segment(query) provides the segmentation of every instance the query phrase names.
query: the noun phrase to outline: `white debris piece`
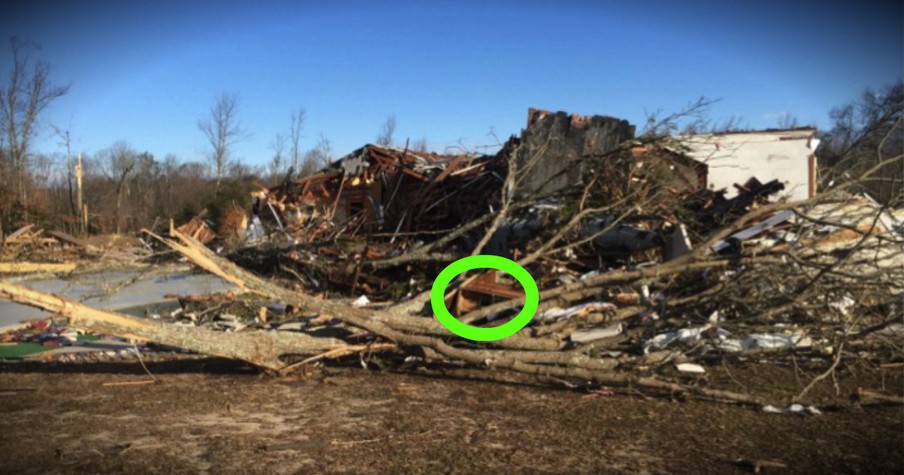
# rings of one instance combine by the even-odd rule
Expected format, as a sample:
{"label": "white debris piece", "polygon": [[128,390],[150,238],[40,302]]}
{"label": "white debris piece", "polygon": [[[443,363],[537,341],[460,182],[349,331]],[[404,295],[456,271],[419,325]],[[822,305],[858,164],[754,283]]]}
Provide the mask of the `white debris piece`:
{"label": "white debris piece", "polygon": [[731,352],[739,352],[745,349],[741,340],[734,338],[725,338],[720,340],[717,344],[718,348],[724,351]]}
{"label": "white debris piece", "polygon": [[763,406],[763,412],[778,414],[788,414],[788,413],[804,415],[808,414],[813,415],[822,415],[822,412],[814,406],[805,406],[795,403],[785,408],[781,408],[770,405]]}
{"label": "white debris piece", "polygon": [[734,234],[728,239],[720,241],[711,247],[712,252],[718,252],[730,246],[731,240],[740,241],[747,240],[779,224],[792,218],[795,214],[793,210],[784,210],[767,219]]}
{"label": "white debris piece", "polygon": [[751,334],[745,339],[743,345],[747,348],[768,348],[772,349],[777,348],[805,347],[812,346],[812,340],[805,335],[803,331],[798,330],[788,334]]}
{"label": "white debris piece", "polygon": [[558,308],[549,309],[539,313],[533,319],[539,321],[544,320],[550,320],[572,315],[581,311],[585,311],[587,313],[596,312],[617,308],[614,304],[606,302],[596,301],[573,306],[564,309]]}
{"label": "white debris piece", "polygon": [[675,365],[679,372],[702,374],[706,372],[705,368],[700,365],[692,363],[680,363]]}
{"label": "white debris piece", "polygon": [[721,333],[719,336],[720,340],[716,346],[722,350],[732,352],[738,352],[756,348],[774,349],[795,347],[800,348],[807,348],[813,346],[813,340],[802,331],[798,330],[790,333],[758,334],[752,334],[743,339],[733,338],[729,338]]}
{"label": "white debris piece", "polygon": [[699,341],[702,333],[712,328],[711,323],[700,327],[688,328],[657,335],[644,343],[644,353],[648,353],[652,349],[659,349],[664,348],[674,341],[691,342]]}
{"label": "white debris piece", "polygon": [[303,331],[306,325],[304,322],[290,322],[279,325],[277,329],[280,331]]}
{"label": "white debris piece", "polygon": [[619,324],[611,325],[612,326],[583,329],[573,332],[570,336],[571,341],[577,343],[583,343],[600,339],[613,337],[622,333],[624,328],[620,322]]}
{"label": "white debris piece", "polygon": [[370,304],[371,303],[369,299],[368,299],[366,295],[361,295],[360,297],[355,300],[352,304],[354,307],[364,307]]}
{"label": "white debris piece", "polygon": [[842,315],[847,316],[849,313],[849,309],[853,307],[857,302],[848,296],[844,296],[844,297],[837,301],[831,302],[829,304],[830,307],[839,311]]}

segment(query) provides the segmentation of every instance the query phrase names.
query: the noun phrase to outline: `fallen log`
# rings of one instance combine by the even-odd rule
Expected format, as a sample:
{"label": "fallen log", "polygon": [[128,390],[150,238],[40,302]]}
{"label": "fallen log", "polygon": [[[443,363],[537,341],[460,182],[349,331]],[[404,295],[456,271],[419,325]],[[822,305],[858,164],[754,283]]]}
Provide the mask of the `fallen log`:
{"label": "fallen log", "polygon": [[72,262],[64,263],[45,263],[23,262],[0,262],[0,273],[34,273],[39,272],[62,273],[71,272],[76,269],[77,264]]}
{"label": "fallen log", "polygon": [[301,333],[269,331],[232,332],[228,333],[193,327],[180,327],[93,308],[60,296],[36,291],[0,280],[0,296],[9,300],[58,314],[80,328],[103,334],[112,334],[140,341],[149,341],[209,355],[242,360],[267,370],[278,371],[287,365],[279,357],[287,355],[309,355],[320,354],[346,344],[334,338],[320,338]]}
{"label": "fallen log", "polygon": [[61,231],[56,231],[52,230],[50,231],[45,231],[46,234],[56,239],[61,242],[67,243],[75,246],[88,249],[89,245],[86,241],[77,238]]}
{"label": "fallen log", "polygon": [[855,395],[856,399],[862,404],[888,403],[893,404],[904,404],[904,397],[887,394],[880,392],[867,390],[862,388],[858,388]]}

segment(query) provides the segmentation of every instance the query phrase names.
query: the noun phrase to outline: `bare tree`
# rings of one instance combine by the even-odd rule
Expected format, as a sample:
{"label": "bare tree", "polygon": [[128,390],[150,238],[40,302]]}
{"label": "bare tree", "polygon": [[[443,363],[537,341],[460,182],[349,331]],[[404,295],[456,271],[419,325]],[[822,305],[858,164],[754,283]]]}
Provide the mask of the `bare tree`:
{"label": "bare tree", "polygon": [[167,154],[161,164],[162,177],[158,187],[158,193],[161,193],[162,210],[165,216],[172,217],[175,212],[175,184],[179,178],[180,163],[176,156],[172,154]]}
{"label": "bare tree", "polygon": [[291,116],[291,120],[289,138],[291,149],[291,154],[292,166],[296,171],[299,170],[301,155],[300,147],[301,133],[306,116],[306,112],[303,107],[299,107],[297,111],[293,112]]}
{"label": "bare tree", "polygon": [[17,197],[25,208],[27,220],[28,193],[27,188],[27,161],[30,140],[36,135],[38,117],[54,100],[66,94],[70,86],[56,86],[50,83],[50,66],[43,61],[32,62],[32,54],[39,48],[38,44],[23,41],[13,36],[10,40],[10,46],[13,62],[7,81],[0,89],[1,102],[0,111],[0,128],[8,149],[8,156],[12,163],[12,171],[15,177]]}
{"label": "bare tree", "polygon": [[646,124],[638,138],[646,142],[651,142],[675,135],[690,135],[730,130],[736,128],[737,118],[731,118],[723,123],[714,123],[709,117],[709,110],[711,106],[719,101],[719,99],[710,99],[702,96],[695,101],[690,102],[681,110],[663,116],[661,108],[654,113],[646,113]]}
{"label": "bare tree", "polygon": [[269,166],[269,173],[272,180],[277,179],[286,172],[286,165],[284,156],[286,145],[286,137],[281,134],[277,134],[272,142],[271,141],[270,147],[273,152]]}
{"label": "bare tree", "polygon": [[793,114],[787,112],[779,115],[777,119],[777,124],[780,129],[793,129],[799,126],[797,117]]}
{"label": "bare tree", "polygon": [[390,114],[387,118],[382,127],[381,131],[377,137],[376,140],[377,145],[386,146],[392,145],[393,141],[393,137],[396,127],[396,119],[394,114]]}
{"label": "bare tree", "polygon": [[115,231],[118,235],[121,231],[122,211],[123,200],[129,189],[129,184],[139,163],[138,154],[129,144],[123,141],[118,141],[108,149],[100,152],[103,173],[114,183],[116,197],[115,214]]}
{"label": "bare tree", "polygon": [[904,177],[899,163],[889,162],[889,158],[900,154],[904,146],[904,85],[898,83],[877,91],[866,89],[859,100],[834,109],[830,113],[832,128],[824,135],[817,154],[820,158],[820,175],[824,186],[834,186],[851,181],[877,165],[884,164],[882,171],[859,180],[858,189],[871,195],[882,202],[891,201],[895,207],[903,203]]}
{"label": "bare tree", "polygon": [[321,167],[322,160],[317,149],[311,149],[306,152],[303,158],[301,166],[298,172],[298,177],[303,177],[311,175],[317,172]]}
{"label": "bare tree", "polygon": [[314,173],[329,164],[332,160],[332,149],[330,141],[320,134],[316,146],[305,153],[301,167],[299,171],[299,176],[303,177]]}
{"label": "bare tree", "polygon": [[423,137],[414,141],[410,148],[412,151],[419,152],[428,152],[428,143],[426,137]]}
{"label": "bare tree", "polygon": [[317,151],[317,156],[319,160],[318,167],[322,167],[327,165],[333,160],[331,141],[325,138],[323,134],[320,134],[318,140],[315,150]]}
{"label": "bare tree", "polygon": [[238,120],[238,99],[235,94],[221,93],[210,110],[210,117],[206,120],[199,121],[198,126],[207,139],[212,149],[208,158],[213,165],[215,170],[216,181],[215,192],[219,192],[223,176],[227,168],[232,146],[247,135]]}
{"label": "bare tree", "polygon": [[[67,181],[67,186],[70,210],[75,218],[80,217],[81,203],[81,190],[77,183],[77,190],[73,189],[73,170],[76,175],[80,172],[78,163],[73,164],[71,156],[71,133],[70,128],[64,129],[55,125],[51,125],[55,134],[59,139],[58,145],[64,146],[66,150],[66,158],[65,162],[67,171],[66,175]],[[76,201],[75,191],[78,191],[78,205]]]}

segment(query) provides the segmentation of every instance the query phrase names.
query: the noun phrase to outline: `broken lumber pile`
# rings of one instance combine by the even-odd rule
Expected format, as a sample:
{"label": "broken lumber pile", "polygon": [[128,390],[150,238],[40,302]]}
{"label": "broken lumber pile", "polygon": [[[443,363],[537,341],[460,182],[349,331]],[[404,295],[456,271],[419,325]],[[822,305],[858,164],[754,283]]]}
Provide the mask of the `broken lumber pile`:
{"label": "broken lumber pile", "polygon": [[[28,224],[11,233],[0,241],[0,273],[71,272],[78,266],[71,261],[84,254],[91,255],[98,253],[98,249],[84,241],[63,232],[36,228],[35,224]],[[40,262],[47,260],[55,262]]]}

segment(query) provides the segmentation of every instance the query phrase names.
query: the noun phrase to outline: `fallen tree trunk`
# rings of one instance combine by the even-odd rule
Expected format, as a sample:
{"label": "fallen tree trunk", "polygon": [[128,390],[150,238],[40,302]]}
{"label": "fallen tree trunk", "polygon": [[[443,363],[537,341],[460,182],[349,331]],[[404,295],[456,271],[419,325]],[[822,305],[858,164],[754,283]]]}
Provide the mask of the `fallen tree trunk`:
{"label": "fallen tree trunk", "polygon": [[[407,302],[379,310],[352,307],[348,302],[326,300],[282,287],[259,277],[220,257],[192,238],[174,230],[173,235],[178,240],[155,237],[200,267],[236,285],[240,291],[257,294],[272,300],[302,307],[350,326],[366,330],[379,339],[389,340],[402,351],[425,355],[432,361],[489,368],[488,375],[505,379],[504,372],[514,372],[544,378],[590,382],[596,384],[647,390],[662,394],[682,394],[762,406],[766,402],[753,395],[684,384],[655,376],[645,376],[619,370],[615,359],[589,357],[588,346],[564,351],[565,343],[554,338],[519,335],[474,347],[470,342],[464,346],[434,319],[410,314],[419,304]],[[51,311],[68,318],[75,324],[89,330],[174,346],[201,353],[243,360],[267,370],[277,372],[288,367],[280,358],[287,355],[331,355],[341,348],[361,351],[338,339],[314,337],[308,334],[270,331],[255,331],[228,333],[193,327],[178,327],[92,308],[52,294],[46,294],[0,281],[0,297]],[[632,315],[637,309],[624,309]]]}
{"label": "fallen tree trunk", "polygon": [[71,272],[76,269],[77,263],[45,263],[23,262],[0,262],[0,273],[32,273],[39,272],[62,273]]}
{"label": "fallen tree trunk", "polygon": [[[407,313],[413,306],[407,302],[381,310],[371,310],[356,308],[343,302],[322,299],[300,292],[290,290],[263,279],[225,259],[215,254],[198,241],[176,230],[170,232],[179,242],[161,237],[146,231],[150,235],[181,254],[197,266],[235,285],[243,291],[262,296],[275,301],[289,304],[331,317],[348,324],[357,326],[354,322],[364,318],[382,323],[393,329],[435,335],[450,336],[451,332],[434,319],[412,316]],[[491,344],[504,348],[523,350],[557,350],[565,346],[563,342],[549,338],[535,338],[515,335]]]}
{"label": "fallen tree trunk", "polygon": [[[598,384],[649,390],[674,394],[683,394],[753,405],[764,405],[764,401],[752,395],[682,384],[650,376],[638,376],[630,373],[616,372],[614,361],[591,358],[579,353],[558,351],[564,344],[550,338],[519,337],[523,340],[532,340],[548,346],[539,351],[524,351],[516,352],[501,350],[461,348],[451,345],[439,337],[420,334],[412,334],[400,329],[420,322],[424,326],[440,325],[436,320],[402,314],[412,307],[407,303],[381,310],[368,310],[356,308],[344,303],[325,300],[281,287],[258,277],[217,255],[195,240],[175,230],[172,234],[181,242],[156,236],[160,241],[180,253],[198,266],[235,284],[248,291],[282,302],[319,310],[348,325],[364,329],[401,346],[418,347],[430,350],[444,361],[459,362],[537,376],[580,380]],[[517,337],[510,337],[493,343],[503,344]]]}
{"label": "fallen tree trunk", "polygon": [[312,355],[321,353],[346,345],[339,340],[332,338],[317,338],[303,333],[268,331],[256,331],[227,333],[200,328],[180,327],[93,308],[57,295],[40,292],[6,282],[0,280],[0,296],[9,300],[55,313],[66,318],[75,325],[97,333],[112,334],[140,341],[149,341],[181,348],[199,353],[242,360],[264,369],[276,371],[287,365],[279,359],[284,355]]}

